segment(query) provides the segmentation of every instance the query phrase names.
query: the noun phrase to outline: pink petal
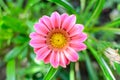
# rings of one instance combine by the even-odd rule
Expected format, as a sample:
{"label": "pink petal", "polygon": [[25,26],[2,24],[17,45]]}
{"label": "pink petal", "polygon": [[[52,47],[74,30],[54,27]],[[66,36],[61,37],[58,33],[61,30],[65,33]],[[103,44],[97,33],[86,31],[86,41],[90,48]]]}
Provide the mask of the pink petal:
{"label": "pink petal", "polygon": [[38,48],[34,48],[34,52],[38,55],[39,55],[40,51],[42,52],[47,49],[47,46],[43,46],[45,47]]}
{"label": "pink petal", "polygon": [[37,33],[42,34],[42,35],[46,36],[49,31],[47,27],[42,23],[36,23],[34,26],[35,29]]}
{"label": "pink petal", "polygon": [[58,52],[54,52],[54,50],[51,55],[50,62],[53,67],[56,68],[59,66],[60,57]]}
{"label": "pink petal", "polygon": [[32,39],[31,39],[29,44],[33,47],[36,48],[40,48],[46,46],[45,40]]}
{"label": "pink petal", "polygon": [[50,63],[50,59],[52,51],[51,51],[48,56],[44,59],[45,64]]}
{"label": "pink petal", "polygon": [[76,35],[72,37],[71,36],[71,41],[70,42],[72,43],[76,43],[77,41],[77,44],[83,42],[87,39],[87,34],[83,33]]}
{"label": "pink petal", "polygon": [[64,53],[67,58],[68,60],[69,58],[69,60],[74,62],[78,60],[79,57],[77,52],[73,49],[69,47],[68,47],[66,51],[64,51]]}
{"label": "pink petal", "polygon": [[43,36],[35,32],[31,32],[33,33],[30,33],[30,38],[38,40],[45,40],[47,39]]}
{"label": "pink petal", "polygon": [[52,30],[50,29],[54,28],[51,20],[50,17],[46,16],[43,16],[40,20],[40,22],[42,22],[46,25],[49,30]]}
{"label": "pink petal", "polygon": [[67,32],[75,25],[76,19],[75,15],[70,15],[72,16],[67,17],[64,21],[62,25],[62,27],[64,30],[65,28]]}
{"label": "pink petal", "polygon": [[83,31],[84,27],[82,24],[75,24],[73,28],[69,31],[70,37],[74,36],[81,33]]}
{"label": "pink petal", "polygon": [[71,61],[67,59],[66,65],[67,63],[67,66],[70,62]]}
{"label": "pink petal", "polygon": [[37,53],[40,48],[34,48],[34,51],[37,55]]}
{"label": "pink petal", "polygon": [[37,51],[37,55],[36,59],[39,60],[43,60],[50,54],[51,50],[50,50],[46,47],[44,47],[42,48]]}
{"label": "pink petal", "polygon": [[60,28],[61,24],[61,18],[59,14],[60,13],[55,12],[53,14],[52,12],[51,19],[52,23],[55,29],[56,28]]}
{"label": "pink petal", "polygon": [[65,68],[66,68],[67,63],[68,63],[66,58],[64,54],[64,53],[61,52],[60,55],[60,65]]}
{"label": "pink petal", "polygon": [[61,25],[62,25],[64,21],[68,16],[68,14],[64,13],[61,15]]}
{"label": "pink petal", "polygon": [[87,48],[85,44],[83,43],[77,43],[79,44],[75,43],[72,43],[69,45],[77,51],[81,51],[86,49]]}

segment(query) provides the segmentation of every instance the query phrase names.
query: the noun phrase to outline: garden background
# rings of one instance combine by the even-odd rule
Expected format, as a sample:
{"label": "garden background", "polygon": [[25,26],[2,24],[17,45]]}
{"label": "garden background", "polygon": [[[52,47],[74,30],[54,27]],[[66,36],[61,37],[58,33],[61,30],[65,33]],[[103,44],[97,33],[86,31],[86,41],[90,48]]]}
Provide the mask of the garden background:
{"label": "garden background", "polygon": [[[76,15],[77,19],[77,23],[83,24],[85,28],[84,32],[88,34],[88,38],[85,42],[86,46],[87,44],[87,48],[85,51],[79,52],[79,59],[76,63],[72,63],[65,68],[59,67],[57,73],[53,76],[52,80],[120,80],[120,54],[119,56],[120,50],[120,0],[0,0],[0,80],[42,80],[49,70],[50,64],[46,64],[45,65],[43,61],[37,61],[35,58],[35,53],[33,52],[33,48],[29,46],[29,34],[34,31],[33,25],[44,15],[51,15],[52,12],[56,11],[60,13],[60,14],[65,13],[72,14]],[[112,55],[112,57],[106,56],[105,53],[106,49],[108,54]]]}

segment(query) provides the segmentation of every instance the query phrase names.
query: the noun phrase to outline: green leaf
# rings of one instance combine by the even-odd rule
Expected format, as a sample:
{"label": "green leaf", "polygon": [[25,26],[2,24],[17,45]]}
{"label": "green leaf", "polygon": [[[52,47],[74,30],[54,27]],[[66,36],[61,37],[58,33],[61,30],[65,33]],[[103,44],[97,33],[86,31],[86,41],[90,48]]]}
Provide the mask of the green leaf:
{"label": "green leaf", "polygon": [[3,14],[2,13],[2,7],[0,7],[0,18],[1,18]]}
{"label": "green leaf", "polygon": [[101,27],[112,27],[119,26],[120,24],[120,19],[116,19],[118,20],[115,20],[106,24],[103,26]]}
{"label": "green leaf", "polygon": [[17,35],[19,36],[14,37],[12,40],[13,43],[18,44],[24,44],[24,43],[29,41],[29,37],[27,36]]}
{"label": "green leaf", "polygon": [[22,8],[22,7],[24,0],[17,0],[17,7]]}
{"label": "green leaf", "polygon": [[[90,9],[92,8],[94,3],[95,3],[96,0],[90,0],[89,4],[87,5],[85,11],[83,15],[86,16],[88,14],[89,14]],[[83,0],[81,0],[81,1],[82,1]]]}
{"label": "green leaf", "polygon": [[14,59],[9,61],[8,60],[6,71],[6,75],[7,79],[5,80],[16,80],[15,77],[16,77],[15,74],[15,60]]}
{"label": "green leaf", "polygon": [[51,80],[55,74],[57,72],[58,68],[54,68],[51,66],[48,72],[43,79],[44,80]]}
{"label": "green leaf", "polygon": [[106,79],[109,80],[115,80],[115,78],[112,73],[112,72],[106,63],[102,57],[101,59],[101,55],[100,57],[99,52],[98,52],[90,45],[93,44],[89,41],[88,43],[87,41],[87,45],[91,53],[95,58],[100,66],[104,74]]}
{"label": "green leaf", "polygon": [[28,2],[26,6],[26,10],[25,8],[26,12],[28,10],[30,10],[30,8],[42,0],[28,0]]}
{"label": "green leaf", "polygon": [[1,27],[0,32],[0,39],[3,40],[9,40],[13,37],[13,33],[12,30],[8,29],[2,29]]}
{"label": "green leaf", "polygon": [[114,28],[102,27],[95,27],[92,32],[103,31],[109,31],[115,34],[120,34],[120,28]]}
{"label": "green leaf", "polygon": [[118,74],[120,75],[120,64],[115,62],[114,61],[114,65]]}
{"label": "green leaf", "polygon": [[19,56],[20,59],[25,59],[23,58],[27,57],[28,47],[25,47],[22,51],[20,55]]}
{"label": "green leaf", "polygon": [[90,78],[90,80],[98,80],[95,70],[93,68],[92,64],[88,55],[86,51],[83,51],[84,55],[85,55],[86,63],[88,71]]}
{"label": "green leaf", "polygon": [[26,28],[25,24],[22,24],[24,23],[20,20],[11,16],[3,16],[2,19],[4,23],[7,27],[8,28],[12,29],[14,32],[24,33],[25,35],[26,31],[27,27]]}
{"label": "green leaf", "polygon": [[86,1],[87,0],[80,0],[81,2],[81,11],[83,12],[85,7]]}
{"label": "green leaf", "polygon": [[[102,57],[101,56],[102,63],[103,63],[105,67],[104,72],[108,72],[105,74],[107,75],[107,79],[109,80],[116,80],[110,68]],[[111,79],[109,78],[111,77]],[[108,75],[108,73],[109,73],[109,74]],[[110,77],[109,76],[110,74]]]}
{"label": "green leaf", "polygon": [[10,13],[10,12],[7,6],[4,2],[4,0],[0,0],[0,5],[6,12]]}
{"label": "green leaf", "polygon": [[37,66],[31,65],[31,66],[24,68],[20,68],[18,71],[18,73],[20,76],[29,75],[27,74],[31,75],[36,73],[40,71],[42,72],[46,71],[44,69],[48,67],[43,68],[45,67],[41,66]]}
{"label": "green leaf", "polygon": [[26,47],[26,43],[22,46],[18,46],[12,49],[4,58],[4,59],[6,62],[12,59],[13,59],[18,56],[19,53]]}
{"label": "green leaf", "polygon": [[34,31],[34,27],[33,27],[35,23],[36,22],[28,21],[27,20],[26,25],[27,25],[29,29],[29,33]]}
{"label": "green leaf", "polygon": [[50,1],[62,6],[63,7],[70,13],[72,13],[76,14],[76,12],[74,8],[73,9],[72,5],[70,5],[67,1],[63,0],[47,0]]}
{"label": "green leaf", "polygon": [[105,0],[98,0],[98,3],[96,7],[93,12],[93,13],[86,23],[85,26],[87,27],[91,25],[91,22],[95,21],[98,17],[101,12],[104,5]]}

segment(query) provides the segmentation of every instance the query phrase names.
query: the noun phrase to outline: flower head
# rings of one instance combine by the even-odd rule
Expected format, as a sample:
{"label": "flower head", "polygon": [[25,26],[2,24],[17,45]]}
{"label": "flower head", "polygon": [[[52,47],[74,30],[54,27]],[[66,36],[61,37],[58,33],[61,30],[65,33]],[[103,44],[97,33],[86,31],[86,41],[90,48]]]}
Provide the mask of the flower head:
{"label": "flower head", "polygon": [[31,41],[30,39],[30,44],[34,49],[35,54],[36,52],[36,56],[37,60],[42,60],[46,63],[50,63],[54,68],[57,68],[59,66],[65,67],[71,62],[69,61],[73,62],[77,61],[79,57],[77,51],[81,51],[86,49],[86,45],[83,42],[86,40],[87,36],[86,34],[82,32],[84,28],[83,25],[79,24],[74,24],[76,23],[76,19],[75,15],[69,15],[65,13],[61,15],[59,13],[55,12],[54,11],[50,17],[46,16],[44,16],[41,18],[40,18],[39,22],[37,22],[34,26],[34,28],[36,32],[32,32],[30,35]]}

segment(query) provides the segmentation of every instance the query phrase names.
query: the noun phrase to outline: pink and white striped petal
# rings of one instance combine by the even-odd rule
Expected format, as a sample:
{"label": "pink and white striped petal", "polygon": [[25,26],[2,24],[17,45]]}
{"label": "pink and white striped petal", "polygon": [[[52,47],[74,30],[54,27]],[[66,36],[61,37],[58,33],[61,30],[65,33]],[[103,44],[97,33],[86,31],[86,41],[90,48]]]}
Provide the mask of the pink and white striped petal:
{"label": "pink and white striped petal", "polygon": [[82,32],[84,28],[83,25],[79,24],[75,24],[73,28],[69,31],[70,37],[77,35],[80,35]]}
{"label": "pink and white striped petal", "polygon": [[[64,21],[68,16],[68,14],[64,13],[61,15],[61,25],[62,25]],[[61,28],[63,29],[62,26]]]}
{"label": "pink and white striped petal", "polygon": [[76,35],[72,37],[71,38],[70,44],[71,43],[78,43],[76,44],[83,42],[87,39],[87,34],[83,33]]}
{"label": "pink and white striped petal", "polygon": [[55,12],[53,14],[52,12],[51,18],[52,24],[54,27],[55,28],[60,28],[61,24],[61,18],[59,14],[60,13]]}
{"label": "pink and white striped petal", "polygon": [[45,40],[47,39],[43,36],[35,32],[30,33],[30,36],[28,36],[32,39],[35,39],[39,41],[40,40]]}
{"label": "pink and white striped petal", "polygon": [[64,52],[64,53],[68,60],[73,61],[71,62],[76,62],[77,61],[79,57],[77,52],[73,49],[70,47],[68,47]]}
{"label": "pink and white striped petal", "polygon": [[59,52],[57,52],[53,51],[51,55],[50,62],[53,67],[56,68],[59,66],[60,57]]}
{"label": "pink and white striped petal", "polygon": [[46,43],[45,45],[45,40],[32,39],[31,39],[29,44],[33,47],[36,48],[40,48],[46,46],[48,45]]}
{"label": "pink and white striped petal", "polygon": [[40,22],[44,23],[44,25],[46,25],[49,30],[53,29],[54,27],[50,18],[51,17],[45,16],[42,17]]}
{"label": "pink and white striped petal", "polygon": [[39,60],[43,60],[50,54],[51,50],[50,51],[47,47],[43,47],[45,48],[42,48],[37,51],[37,55],[36,59]]}
{"label": "pink and white striped petal", "polygon": [[49,29],[42,23],[36,23],[34,26],[35,29],[37,33],[41,34],[42,35],[46,36],[49,31]]}
{"label": "pink and white striped petal", "polygon": [[44,62],[47,63],[45,64],[50,63],[50,59],[51,57],[52,51],[51,51],[48,56],[44,59]]}
{"label": "pink and white striped petal", "polygon": [[85,50],[87,47],[84,43],[77,43],[79,44],[75,43],[71,43],[70,45],[74,50],[79,51]]}
{"label": "pink and white striped petal", "polygon": [[60,65],[65,68],[66,68],[66,66],[68,62],[67,63],[67,59],[62,51],[61,53],[60,51]]}
{"label": "pink and white striped petal", "polygon": [[76,19],[75,15],[70,15],[72,16],[67,17],[64,21],[62,25],[62,29],[66,29],[67,33],[70,29],[72,29],[75,24],[76,20]]}

